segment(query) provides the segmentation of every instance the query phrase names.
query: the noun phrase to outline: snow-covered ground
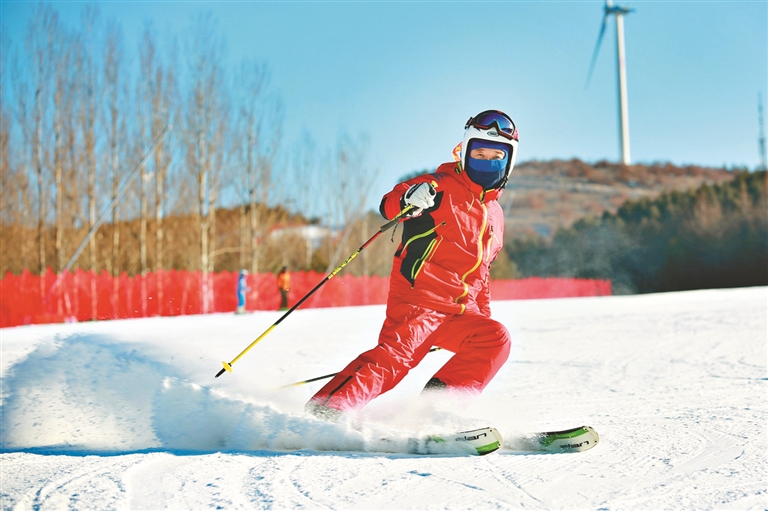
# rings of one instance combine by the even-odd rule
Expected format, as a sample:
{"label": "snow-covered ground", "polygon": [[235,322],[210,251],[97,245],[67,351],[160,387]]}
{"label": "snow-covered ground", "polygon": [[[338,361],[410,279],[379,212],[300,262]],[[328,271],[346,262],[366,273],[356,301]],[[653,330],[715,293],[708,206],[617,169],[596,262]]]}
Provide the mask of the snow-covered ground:
{"label": "snow-covered ground", "polygon": [[[279,317],[278,313],[217,315],[23,327],[1,330],[2,420],[0,501],[3,509],[235,509],[764,509],[768,507],[767,457],[768,415],[767,338],[768,288],[752,288],[616,297],[494,302],[494,316],[510,328],[514,344],[510,360],[480,398],[462,411],[418,397],[423,384],[451,354],[433,352],[393,391],[372,402],[352,424],[328,424],[303,415],[303,404],[323,382],[285,389],[275,387],[340,370],[352,357],[375,344],[384,313],[383,306],[297,311],[234,365],[234,372],[214,380],[223,360],[230,360]],[[592,425],[602,436],[598,447],[579,454],[527,454],[506,450],[482,457],[451,455],[433,457],[371,453],[384,431],[399,440],[421,432],[493,425],[512,440],[529,431],[560,429],[584,424]]]}

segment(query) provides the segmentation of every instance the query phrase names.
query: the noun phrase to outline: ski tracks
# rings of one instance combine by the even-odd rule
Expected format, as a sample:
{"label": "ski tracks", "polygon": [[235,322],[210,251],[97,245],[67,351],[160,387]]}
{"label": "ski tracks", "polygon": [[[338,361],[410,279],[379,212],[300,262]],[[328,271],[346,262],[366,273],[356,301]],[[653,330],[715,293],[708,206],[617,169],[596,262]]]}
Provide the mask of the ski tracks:
{"label": "ski tracks", "polygon": [[[625,422],[603,425],[602,443],[585,455],[592,455],[591,465],[595,480],[588,482],[590,489],[590,502],[599,507],[606,506],[630,509],[709,509],[714,507],[740,509],[764,509],[766,498],[764,475],[761,471],[761,451],[748,444],[748,437],[728,431],[729,419],[716,420],[697,417],[664,417],[636,416],[627,418]],[[558,507],[555,502],[545,501],[546,508]],[[737,431],[742,428],[730,426]]]}
{"label": "ski tracks", "polygon": [[313,479],[304,475],[306,456],[299,454],[274,454],[266,457],[253,459],[254,465],[250,469],[243,482],[243,494],[248,497],[251,507],[257,507],[261,509],[330,509],[334,508],[323,501],[321,492],[312,491],[313,485],[306,484]]}
{"label": "ski tracks", "polygon": [[[426,496],[432,495],[442,509],[541,508],[536,498],[529,494],[514,480],[520,475],[514,470],[498,470],[504,459],[497,456],[480,457],[452,456],[430,457],[428,464],[421,456],[325,453],[299,453],[274,456],[261,460],[246,479],[244,492],[250,499],[251,505],[264,509],[423,509]],[[442,496],[448,494],[454,495],[448,502]]]}
{"label": "ski tracks", "polygon": [[[12,463],[15,471],[3,470],[2,509],[25,510],[96,509],[113,509],[121,507],[121,497],[124,492],[124,487],[121,475],[126,469],[140,460],[141,456],[109,457],[87,456],[50,456],[22,454],[3,455],[2,463]],[[19,498],[11,497],[15,493]],[[18,457],[18,460],[8,459]]]}
{"label": "ski tracks", "polygon": [[253,509],[253,503],[244,490],[250,473],[254,465],[260,458],[251,456],[227,454],[193,455],[176,455],[168,453],[156,453],[145,457],[145,461],[136,465],[124,475],[127,508],[132,510],[151,509],[202,509],[206,508],[221,509]]}

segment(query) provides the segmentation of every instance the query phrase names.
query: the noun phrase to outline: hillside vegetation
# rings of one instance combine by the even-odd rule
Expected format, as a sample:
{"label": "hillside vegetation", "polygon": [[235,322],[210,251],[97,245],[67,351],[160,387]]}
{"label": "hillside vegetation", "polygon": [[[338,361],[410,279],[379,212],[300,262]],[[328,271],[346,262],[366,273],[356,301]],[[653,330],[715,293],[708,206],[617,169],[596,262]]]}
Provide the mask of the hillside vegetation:
{"label": "hillside vegetation", "polygon": [[505,254],[515,265],[507,263],[519,276],[563,276],[612,279],[616,292],[641,293],[708,288],[768,285],[768,175],[764,172],[733,172],[732,180],[716,184],[704,184],[693,190],[664,192],[654,199],[646,198],[626,201],[615,213],[608,212],[578,220],[570,227],[558,229],[550,241],[537,235],[507,238]]}

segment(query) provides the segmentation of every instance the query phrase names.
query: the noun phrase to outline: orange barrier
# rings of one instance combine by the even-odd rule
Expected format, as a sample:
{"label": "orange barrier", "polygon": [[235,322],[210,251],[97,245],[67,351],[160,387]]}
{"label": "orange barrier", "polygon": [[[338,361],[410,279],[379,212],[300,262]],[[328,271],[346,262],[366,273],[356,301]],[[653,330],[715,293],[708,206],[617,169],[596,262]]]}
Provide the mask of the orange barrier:
{"label": "orange barrier", "polygon": [[[201,271],[162,271],[131,277],[124,274],[114,277],[105,272],[98,274],[80,270],[58,276],[49,269],[44,276],[33,275],[26,270],[18,277],[8,272],[0,282],[0,327],[33,324],[162,316],[173,316],[235,311],[237,303],[236,286],[238,275],[235,271],[209,274],[205,287]],[[497,300],[611,295],[611,281],[558,278],[529,278],[520,280],[491,281],[492,297]],[[301,308],[315,308],[385,304],[390,277],[338,275],[331,279],[303,304]],[[276,310],[281,300],[273,274],[249,274],[246,279],[250,288],[247,294],[247,310]],[[293,272],[291,276],[290,304],[301,298],[326,276],[315,272]],[[204,295],[209,297],[206,304]]]}

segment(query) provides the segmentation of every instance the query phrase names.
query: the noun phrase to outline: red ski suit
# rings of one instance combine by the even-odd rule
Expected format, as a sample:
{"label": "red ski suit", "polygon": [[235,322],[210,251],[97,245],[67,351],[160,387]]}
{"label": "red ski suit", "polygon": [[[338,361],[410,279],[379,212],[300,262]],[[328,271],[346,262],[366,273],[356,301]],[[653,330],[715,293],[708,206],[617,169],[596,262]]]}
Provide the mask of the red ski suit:
{"label": "red ski suit", "polygon": [[435,346],[456,353],[434,376],[444,387],[479,393],[492,379],[509,355],[510,337],[506,327],[490,318],[489,272],[491,263],[502,248],[503,232],[503,213],[497,201],[501,190],[484,191],[461,171],[460,163],[445,163],[433,174],[423,175],[399,184],[381,200],[380,212],[388,219],[394,218],[404,207],[402,196],[411,185],[429,181],[436,189],[435,204],[420,215],[403,221],[402,241],[395,254],[391,276],[385,321],[376,347],[361,354],[310,399],[310,405],[346,411],[359,409],[375,397],[390,390]]}

